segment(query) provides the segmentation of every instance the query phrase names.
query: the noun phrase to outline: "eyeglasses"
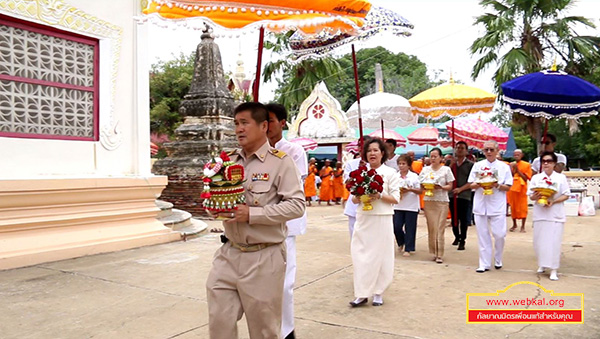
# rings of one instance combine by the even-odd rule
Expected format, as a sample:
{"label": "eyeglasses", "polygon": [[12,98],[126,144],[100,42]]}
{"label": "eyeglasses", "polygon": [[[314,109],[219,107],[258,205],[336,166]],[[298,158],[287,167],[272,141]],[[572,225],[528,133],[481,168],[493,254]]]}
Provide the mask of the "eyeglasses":
{"label": "eyeglasses", "polygon": [[483,151],[486,152],[492,152],[496,150],[495,148],[484,148]]}
{"label": "eyeglasses", "polygon": [[543,159],[540,161],[544,164],[554,163],[555,162],[551,159]]}

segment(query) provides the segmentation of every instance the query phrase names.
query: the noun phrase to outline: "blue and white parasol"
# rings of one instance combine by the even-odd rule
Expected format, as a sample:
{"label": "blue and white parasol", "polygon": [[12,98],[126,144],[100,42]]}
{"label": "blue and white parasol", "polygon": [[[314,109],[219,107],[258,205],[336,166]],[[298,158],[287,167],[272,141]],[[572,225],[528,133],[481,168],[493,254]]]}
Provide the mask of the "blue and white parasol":
{"label": "blue and white parasol", "polygon": [[596,115],[600,107],[600,88],[589,82],[575,76],[570,75],[562,71],[547,70],[525,75],[506,82],[501,85],[504,103],[511,111],[525,115],[534,117],[576,119]]}

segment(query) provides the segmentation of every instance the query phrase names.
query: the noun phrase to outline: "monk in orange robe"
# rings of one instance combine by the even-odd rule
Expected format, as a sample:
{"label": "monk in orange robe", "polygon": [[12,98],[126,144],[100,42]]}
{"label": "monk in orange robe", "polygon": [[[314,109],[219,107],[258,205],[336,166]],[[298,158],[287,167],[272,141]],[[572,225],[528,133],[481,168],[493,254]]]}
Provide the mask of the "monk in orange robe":
{"label": "monk in orange robe", "polygon": [[309,165],[308,174],[305,180],[304,184],[304,188],[307,205],[311,207],[312,198],[316,196],[316,186],[315,179],[318,172],[316,165],[316,159],[312,158],[309,161]]}
{"label": "monk in orange robe", "polygon": [[331,200],[333,200],[333,184],[332,180],[333,174],[333,170],[329,163],[332,163],[328,160],[325,160],[325,165],[320,169],[319,175],[322,180],[320,190],[320,195],[319,206],[323,201],[327,201],[327,205],[331,205]]}
{"label": "monk in orange robe", "polygon": [[333,192],[335,203],[339,205],[341,202],[344,196],[344,190],[343,171],[342,164],[339,160],[336,164],[336,168],[333,173]]}
{"label": "monk in orange robe", "polygon": [[517,228],[517,220],[522,220],[520,232],[525,232],[525,224],[527,216],[528,208],[527,185],[527,181],[531,179],[533,173],[532,172],[531,165],[527,162],[522,160],[524,153],[519,149],[514,150],[514,157],[515,161],[510,164],[513,175],[513,183],[510,190],[508,191],[509,201],[511,208],[511,214],[513,222],[513,226],[509,229],[513,233]]}

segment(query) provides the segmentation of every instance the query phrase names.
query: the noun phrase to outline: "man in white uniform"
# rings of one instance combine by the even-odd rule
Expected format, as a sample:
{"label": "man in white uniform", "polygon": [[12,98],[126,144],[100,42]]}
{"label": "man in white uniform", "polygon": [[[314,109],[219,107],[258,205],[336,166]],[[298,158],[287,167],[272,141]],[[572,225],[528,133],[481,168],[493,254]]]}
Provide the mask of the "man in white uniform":
{"label": "man in white uniform", "polygon": [[[473,212],[475,220],[479,246],[479,266],[475,271],[481,273],[488,271],[491,267],[492,252],[493,248],[490,230],[494,238],[495,251],[494,258],[494,265],[497,270],[503,267],[502,259],[507,227],[506,222],[506,209],[507,201],[506,194],[513,182],[513,177],[509,165],[496,159],[498,151],[498,143],[492,140],[484,143],[484,152],[486,159],[475,163],[468,177],[468,182],[471,183],[471,188],[475,190],[473,205]],[[476,182],[476,175],[482,168],[496,169],[498,173],[498,181],[494,183],[493,194],[484,196],[482,187]]]}
{"label": "man in white uniform", "polygon": [[[284,282],[284,291],[282,309],[282,338],[295,338],[294,329],[293,290],[296,274],[296,236],[306,233],[307,216],[306,211],[301,218],[290,220],[286,222],[288,234],[286,239],[287,257],[286,274]],[[284,152],[292,158],[298,169],[302,180],[306,178],[308,171],[307,155],[302,146],[290,142],[283,138],[282,132],[288,117],[287,111],[283,105],[272,103],[266,105],[269,115],[269,125],[267,135],[269,139],[269,143],[275,148]]]}
{"label": "man in white uniform", "polygon": [[385,141],[386,151],[388,156],[388,160],[385,163],[385,165],[394,169],[398,172],[397,158],[398,160],[399,155],[395,154],[395,151],[397,147],[397,143],[395,139],[388,139],[386,140]]}
{"label": "man in white uniform", "polygon": [[[348,216],[348,223],[350,238],[352,238],[354,227],[356,220],[356,212],[358,204],[353,203],[351,198],[349,198],[345,205],[344,211],[344,215]],[[356,158],[349,161],[345,164],[343,175],[344,183],[346,183],[349,178],[350,172],[357,169],[360,165],[361,157],[360,156]],[[363,143],[365,143],[372,138],[368,136],[363,136]],[[361,154],[362,150],[361,148],[358,153]]]}
{"label": "man in white uniform", "polygon": [[[545,151],[554,152],[557,157],[557,162],[554,169],[557,173],[561,173],[566,168],[567,162],[567,157],[564,155],[559,153],[554,150],[556,143],[556,138],[553,134],[547,133],[546,135],[546,139],[541,142],[542,149],[540,152],[540,154]],[[540,162],[540,157],[536,157],[532,162],[531,167],[534,175],[540,172],[541,165]]]}

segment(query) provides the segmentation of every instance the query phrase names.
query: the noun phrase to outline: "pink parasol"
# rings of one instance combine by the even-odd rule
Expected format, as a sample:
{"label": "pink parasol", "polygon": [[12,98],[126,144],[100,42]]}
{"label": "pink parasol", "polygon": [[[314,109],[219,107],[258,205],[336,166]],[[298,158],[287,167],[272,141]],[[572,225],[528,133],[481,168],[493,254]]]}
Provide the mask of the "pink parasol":
{"label": "pink parasol", "polygon": [[[406,139],[402,136],[394,131],[389,129],[383,129],[383,134],[385,137],[385,139],[395,139],[398,147],[406,147]],[[373,137],[382,138],[382,129],[379,129],[369,134],[369,136]]]}
{"label": "pink parasol", "polygon": [[408,135],[407,139],[409,143],[421,146],[428,145],[434,146],[439,144],[439,131],[437,128],[430,126],[426,126],[417,129]]}
{"label": "pink parasol", "polygon": [[309,151],[314,150],[318,147],[318,143],[314,140],[309,138],[304,137],[301,137],[290,140],[290,142],[295,143],[303,147],[305,151]]}
{"label": "pink parasol", "polygon": [[490,123],[477,119],[458,119],[454,121],[454,124],[447,122],[446,125],[449,136],[453,136],[456,141],[465,141],[470,146],[480,149],[482,149],[485,142],[491,140],[498,142],[500,149],[505,150],[507,146],[508,136],[503,130]]}

